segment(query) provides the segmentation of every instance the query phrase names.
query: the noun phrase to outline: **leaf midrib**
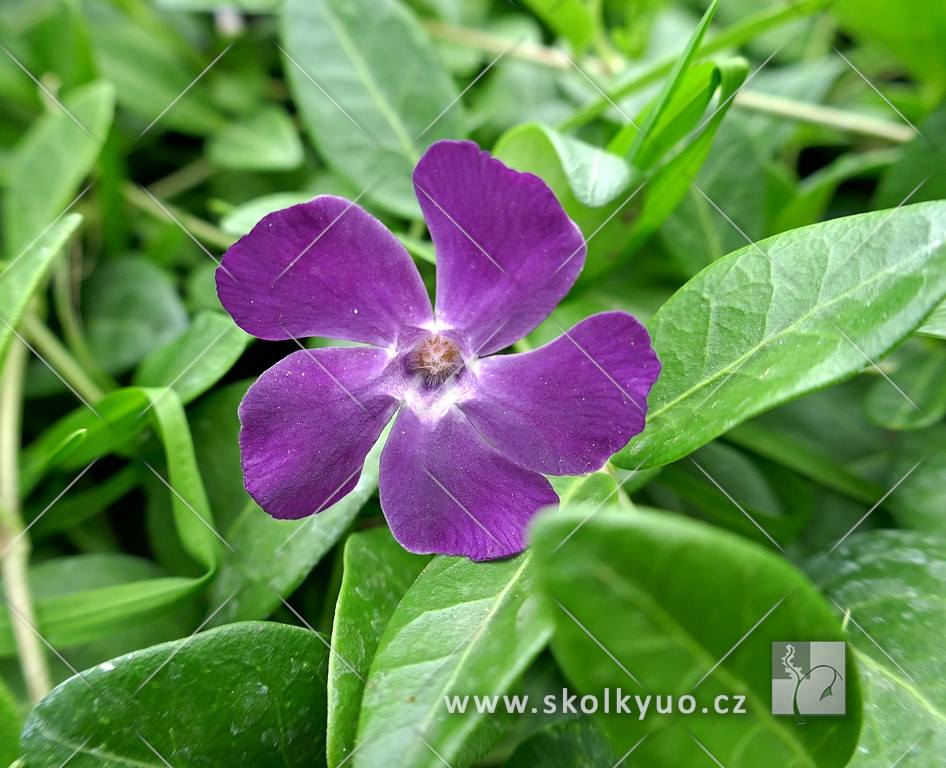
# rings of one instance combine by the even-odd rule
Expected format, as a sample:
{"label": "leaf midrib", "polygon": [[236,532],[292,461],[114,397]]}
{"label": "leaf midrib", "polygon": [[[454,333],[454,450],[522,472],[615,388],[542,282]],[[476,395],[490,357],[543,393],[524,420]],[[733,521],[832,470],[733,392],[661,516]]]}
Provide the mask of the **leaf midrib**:
{"label": "leaf midrib", "polygon": [[667,410],[705,387],[725,374],[739,367],[743,362],[768,345],[844,299],[897,271],[896,267],[891,267],[874,275],[869,279],[855,286],[822,305],[817,306],[804,315],[775,333],[762,339],[758,344],[723,368],[719,370],[711,376],[695,384],[672,400],[654,410],[648,420],[651,424],[662,416]]}
{"label": "leaf midrib", "polygon": [[328,0],[324,0],[325,18],[335,35],[340,45],[354,67],[362,83],[375,103],[379,112],[393,130],[404,151],[405,156],[414,164],[419,160],[419,155],[413,142],[398,114],[391,106],[379,88],[367,65],[347,31],[336,15]]}
{"label": "leaf midrib", "polygon": [[[597,578],[601,585],[610,591],[633,602],[633,596],[654,612],[650,614],[666,627],[677,632],[677,636],[685,640],[681,645],[689,646],[690,652],[694,657],[701,655],[714,664],[714,657],[677,619],[640,587],[627,579],[612,580],[609,584]],[[720,664],[712,671],[712,676],[720,679],[734,690],[741,684],[745,685],[748,693],[747,697],[753,705],[753,711],[762,714],[755,719],[761,724],[768,723],[770,732],[774,733],[794,752],[804,758],[804,764],[816,768],[817,765],[805,749],[805,745],[797,742],[789,728],[783,725],[771,714],[754,689],[743,680],[730,673],[724,664]],[[631,595],[621,595],[619,588],[625,584]]]}

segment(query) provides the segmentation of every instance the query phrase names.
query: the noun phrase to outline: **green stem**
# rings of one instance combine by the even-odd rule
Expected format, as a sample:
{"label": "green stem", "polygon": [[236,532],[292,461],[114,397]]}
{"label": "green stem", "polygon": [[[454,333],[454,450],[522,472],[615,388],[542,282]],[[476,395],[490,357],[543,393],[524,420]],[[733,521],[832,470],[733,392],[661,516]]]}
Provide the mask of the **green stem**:
{"label": "green stem", "polygon": [[[704,42],[697,51],[697,58],[742,44],[768,30],[817,10],[824,5],[824,0],[803,0],[756,14],[743,21],[724,30],[711,39]],[[608,93],[608,98],[600,98],[578,111],[559,126],[559,130],[573,130],[604,114],[612,102],[620,100],[633,93],[657,82],[671,72],[679,57],[675,54],[654,65],[631,80]]]}
{"label": "green stem", "polygon": [[93,403],[101,399],[105,393],[93,380],[49,328],[28,312],[22,322],[24,333],[44,359],[86,400]]}
{"label": "green stem", "polygon": [[23,383],[27,364],[26,347],[16,343],[9,351],[5,367],[0,378],[0,570],[21,666],[31,700],[38,701],[52,688],[51,679],[43,647],[34,631],[37,623],[28,576],[30,541],[24,526],[20,509],[18,467],[22,417]]}
{"label": "green stem", "polygon": [[884,139],[896,143],[906,143],[918,135],[909,126],[882,119],[875,118],[827,106],[795,100],[748,90],[742,90],[737,93],[733,106],[843,131]]}
{"label": "green stem", "polygon": [[108,391],[117,387],[115,380],[101,368],[91,351],[86,341],[74,298],[74,275],[73,264],[80,263],[81,255],[77,253],[74,261],[70,258],[60,259],[54,271],[52,292],[55,311],[66,345],[79,364],[101,389]]}
{"label": "green stem", "polygon": [[[894,122],[840,109],[782,97],[778,97],[742,88],[734,99],[734,106],[739,108],[899,143],[911,140],[916,134],[908,127]],[[568,59],[561,51],[544,46],[523,44],[509,51],[512,39],[483,32],[429,20],[425,25],[433,37],[496,54],[508,51],[507,56],[566,71],[572,67]],[[702,56],[743,41],[746,29],[754,30],[765,24],[773,26],[800,13],[799,6],[793,9],[783,9],[776,13],[768,12],[729,29],[704,44],[698,52]],[[658,81],[672,70],[676,56],[661,62],[618,89],[615,98],[619,98]],[[565,130],[582,125],[605,111],[608,103],[602,100],[582,109],[558,127]],[[581,63],[583,70],[603,76],[607,74],[604,62],[595,58],[584,58]]]}
{"label": "green stem", "polygon": [[160,179],[149,186],[149,190],[156,198],[164,200],[171,199],[198,186],[212,176],[215,170],[213,165],[205,158],[201,157],[187,164],[168,175]]}
{"label": "green stem", "polygon": [[131,204],[140,209],[163,221],[169,221],[168,212],[175,217],[184,229],[196,239],[211,245],[225,249],[229,247],[237,240],[208,222],[185,212],[171,205],[163,204],[166,211],[159,205],[145,192],[132,183],[124,185],[122,192],[125,197]]}

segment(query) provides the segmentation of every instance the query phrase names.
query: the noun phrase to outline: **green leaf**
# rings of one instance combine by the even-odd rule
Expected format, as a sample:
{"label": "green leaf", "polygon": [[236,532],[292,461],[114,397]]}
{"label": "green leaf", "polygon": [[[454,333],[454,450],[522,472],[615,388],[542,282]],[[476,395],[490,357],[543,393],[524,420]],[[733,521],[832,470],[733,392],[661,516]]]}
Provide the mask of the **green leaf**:
{"label": "green leaf", "polygon": [[361,509],[376,490],[380,451],[384,441],[383,437],[369,454],[355,488],[347,495],[326,510],[299,520],[275,520],[252,501],[247,502],[225,536],[232,549],[226,550],[214,591],[216,603],[220,603],[235,593],[233,597],[214,619],[216,623],[268,616],[281,602],[280,598],[289,596],[349,528]]}
{"label": "green leaf", "polygon": [[249,343],[250,337],[235,325],[229,316],[210,311],[206,311],[199,314],[185,332],[166,345],[155,350],[144,359],[135,374],[133,381],[136,386],[161,388],[173,387],[182,401],[186,404],[205,392],[224,376],[236,362]]}
{"label": "green leaf", "polygon": [[533,576],[529,553],[501,561],[477,563],[458,557],[436,557],[406,593],[389,621],[371,666],[359,721],[357,741],[362,744],[352,759],[356,766],[443,766],[439,759],[424,742],[428,742],[446,762],[454,761],[469,745],[470,737],[485,716],[469,710],[464,714],[447,714],[443,696],[501,694],[509,689],[544,646],[552,631],[550,618],[531,593]]}
{"label": "green leaf", "polygon": [[215,765],[324,766],[325,685],[328,642],[309,630],[284,625],[253,622],[237,624],[131,653],[86,671],[62,684],[36,706],[23,729],[22,754],[27,768],[61,765],[78,749],[70,764],[78,767],[129,765],[156,768],[166,765]]}
{"label": "green leaf", "polygon": [[519,170],[530,170],[540,175],[552,188],[565,207],[569,201],[587,208],[599,208],[613,200],[630,185],[631,169],[622,158],[585,142],[559,133],[539,123],[524,123],[507,132],[496,144],[494,155]]}
{"label": "green leaf", "polygon": [[81,215],[72,213],[66,215],[52,224],[28,249],[9,263],[3,265],[0,274],[0,317],[5,322],[0,324],[0,370],[3,365],[7,351],[14,337],[11,327],[15,328],[19,323],[30,299],[39,287],[48,271],[52,261],[76,231],[82,220]]}
{"label": "green leaf", "polygon": [[906,0],[892,5],[882,0],[838,0],[832,6],[833,13],[837,15],[843,28],[853,37],[864,42],[875,42],[895,55],[913,75],[922,81],[932,82],[941,88],[946,88],[946,54],[940,42],[946,37],[946,6],[940,3],[930,3],[925,0]]}
{"label": "green leaf", "polygon": [[265,216],[272,212],[311,200],[314,195],[306,192],[278,192],[259,197],[237,206],[230,210],[222,219],[220,225],[224,232],[235,237],[241,237],[246,234]]}
{"label": "green leaf", "polygon": [[896,491],[890,495],[888,506],[898,523],[904,527],[946,535],[946,453],[942,449],[946,442],[946,425],[938,425],[927,429],[901,435],[895,446],[891,463],[886,478],[888,490],[897,484]]}
{"label": "green leaf", "polygon": [[345,542],[342,581],[335,612],[332,637],[335,653],[330,656],[329,663],[327,752],[329,765],[337,766],[347,759],[355,747],[358,718],[364,687],[363,678],[367,677],[373,657],[389,620],[407,590],[430,560],[429,556],[412,555],[395,541],[387,528],[378,528],[353,534]]}
{"label": "green leaf", "polygon": [[[603,688],[635,694],[693,695],[699,707],[709,706],[711,713],[655,715],[652,701],[649,715],[599,714],[617,754],[623,754],[647,734],[634,753],[635,761],[652,766],[696,765],[707,758],[690,734],[723,765],[844,766],[854,749],[860,727],[860,701],[855,666],[850,662],[845,674],[848,716],[841,718],[812,718],[804,725],[770,714],[772,642],[794,638],[841,639],[840,619],[814,586],[786,560],[742,539],[706,525],[667,513],[602,509],[589,519],[590,507],[541,516],[533,531],[533,548],[540,589],[558,604],[553,650],[566,675],[581,692],[603,698]],[[719,715],[712,711],[716,695],[745,695],[745,716]]]}
{"label": "green leaf", "polygon": [[[104,552],[80,554],[43,560],[30,568],[30,583],[34,594],[48,598],[73,595],[91,590],[161,578],[169,575],[152,561],[122,553]],[[105,637],[70,648],[59,647],[73,667],[81,668],[92,666],[113,657],[150,645],[175,639],[193,631],[199,625],[201,607],[194,600],[174,611],[146,620],[117,623]],[[56,666],[62,680],[73,673],[64,665]]]}
{"label": "green leaf", "polygon": [[594,20],[587,3],[580,0],[524,0],[524,4],[540,19],[550,27],[555,33],[569,41],[575,53],[582,54],[594,38]]}
{"label": "green leaf", "polygon": [[866,415],[876,425],[890,429],[899,430],[919,429],[939,422],[946,413],[946,349],[935,342],[922,343],[910,343],[887,358],[885,371],[894,383],[882,379],[875,382],[865,402]]}
{"label": "green leaf", "polygon": [[524,741],[504,764],[504,768],[534,768],[538,766],[555,766],[559,768],[614,768],[616,758],[597,721],[586,716],[574,720],[557,723],[542,729]]}
{"label": "green leaf", "polygon": [[[717,65],[716,72],[719,83],[719,105],[702,126],[697,136],[674,156],[655,171],[645,187],[644,201],[635,222],[628,249],[636,248],[664,223],[687,193],[702,207],[705,201],[690,181],[696,178],[708,156],[716,134],[733,103],[733,96],[744,83],[748,73],[748,63],[742,59],[731,59]],[[654,141],[659,142],[660,137],[655,137]]]}
{"label": "green leaf", "polygon": [[208,151],[209,159],[221,168],[240,170],[261,171],[290,170],[297,167],[303,161],[303,147],[290,117],[283,109],[270,107],[238,122],[229,123],[209,141]]}
{"label": "green leaf", "polygon": [[[895,215],[879,212],[838,219],[775,236],[718,260],[684,285],[654,316],[648,326],[663,369],[650,396],[647,428],[613,459],[622,467],[660,466],[685,455],[748,418],[774,406],[857,373],[915,330],[946,292],[946,248],[943,244],[946,203],[928,203],[900,208]],[[868,302],[873,310],[867,314],[862,309]]]}
{"label": "green leaf", "polygon": [[3,227],[6,256],[13,260],[59,218],[74,199],[81,181],[89,174],[109,130],[114,110],[114,90],[108,82],[97,82],[74,89],[64,97],[63,104],[69,113],[57,106],[33,124],[8,160],[7,176],[11,181],[4,197]]}
{"label": "green leaf", "polygon": [[173,340],[183,332],[187,325],[187,315],[172,281],[163,270],[143,258],[129,257],[101,263],[92,275],[85,290],[84,303],[88,345],[96,359],[111,373],[122,373],[140,361],[153,350]]}
{"label": "green leaf", "polygon": [[[644,120],[636,126],[630,125],[624,127],[621,132],[612,143],[618,150],[620,154],[627,154],[634,167],[642,168],[647,166],[648,162],[640,163],[641,159],[660,153],[656,149],[660,143],[655,135],[663,128],[674,123],[673,116],[688,99],[678,100],[677,95],[684,83],[688,72],[717,9],[718,0],[713,0],[708,7],[673,67],[667,76],[662,89],[654,104],[647,112]],[[684,88],[683,92],[688,95],[688,88]],[[652,143],[650,147],[645,146],[648,141]]]}
{"label": "green leaf", "polygon": [[458,96],[422,28],[409,10],[396,0],[286,0],[281,12],[281,36],[287,59],[284,65],[293,97],[312,140],[327,164],[348,178],[373,199],[398,215],[416,218],[420,213],[411,184],[412,168],[426,147],[440,138],[463,138],[464,123],[459,105],[451,106]]}
{"label": "green leaf", "polygon": [[944,536],[905,531],[883,530],[852,536],[830,554],[813,560],[808,571],[843,611],[851,611],[847,627],[848,642],[854,647],[864,689],[865,708],[868,713],[851,768],[887,768],[903,757],[903,764],[919,768],[939,766],[946,747],[946,661],[940,651],[946,619],[946,540]]}
{"label": "green leaf", "polygon": [[[46,438],[53,445],[60,445],[60,433],[72,434],[76,421],[84,417],[97,426],[97,434],[88,436],[67,458],[74,461],[77,454],[97,443],[101,449],[85,461],[111,451],[135,437],[134,429],[118,435],[104,416],[113,406],[121,406],[120,417],[132,425],[140,423],[143,430],[151,422],[155,427],[164,449],[168,472],[155,471],[173,490],[169,489],[174,526],[184,550],[205,573],[195,578],[167,577],[91,589],[85,591],[39,599],[36,606],[39,623],[44,636],[53,646],[67,646],[90,641],[113,632],[115,626],[168,613],[201,592],[213,578],[219,563],[221,543],[215,532],[213,517],[196,463],[190,431],[182,404],[173,390],[126,388],[113,393],[98,404],[110,402],[101,419],[90,411],[78,411],[56,426]],[[0,611],[0,657],[14,654],[16,649],[8,614]],[[139,418],[147,412],[150,419]]]}
{"label": "green leaf", "polygon": [[500,137],[494,149],[493,155],[517,170],[537,174],[548,184],[570,217],[588,239],[588,253],[582,277],[586,280],[610,267],[622,252],[626,239],[628,211],[617,212],[627,198],[621,195],[631,183],[632,173],[628,164],[622,159],[606,151],[572,138],[561,135],[538,123],[527,123],[516,126]]}
{"label": "green leaf", "polygon": [[877,208],[894,208],[909,197],[911,202],[916,202],[946,198],[946,104],[942,104],[917,126],[921,133],[899,149],[898,158],[880,180],[873,202]]}
{"label": "green leaf", "polygon": [[97,3],[89,9],[89,31],[94,45],[97,62],[104,76],[116,89],[118,105],[140,119],[131,138],[157,120],[145,135],[152,136],[151,131],[175,130],[191,134],[203,135],[219,129],[225,124],[225,118],[214,108],[207,83],[215,76],[212,69],[205,78],[195,79],[213,59],[212,55],[205,57],[194,50],[193,40],[176,34],[157,13],[139,12],[146,6],[137,6],[139,13],[129,9],[126,16],[121,6],[112,7],[104,3]]}
{"label": "green leaf", "polygon": [[0,765],[5,766],[11,764],[19,756],[18,744],[20,729],[20,717],[16,701],[0,677]]}
{"label": "green leaf", "polygon": [[936,337],[946,339],[946,301],[937,306],[922,326],[918,329],[917,333]]}

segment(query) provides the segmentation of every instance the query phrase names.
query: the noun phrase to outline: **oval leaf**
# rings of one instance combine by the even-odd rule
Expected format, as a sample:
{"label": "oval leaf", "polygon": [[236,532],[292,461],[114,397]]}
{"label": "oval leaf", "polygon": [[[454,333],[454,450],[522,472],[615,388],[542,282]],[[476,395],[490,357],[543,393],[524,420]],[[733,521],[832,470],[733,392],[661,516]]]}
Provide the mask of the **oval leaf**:
{"label": "oval leaf", "polygon": [[353,534],[346,541],[343,555],[344,569],[333,625],[333,646],[336,653],[329,657],[329,670],[327,754],[330,766],[338,766],[346,760],[355,746],[358,717],[366,677],[383,632],[402,597],[431,558],[411,554],[395,541],[387,528],[377,528],[372,530]]}
{"label": "oval leaf", "polygon": [[853,375],[877,359],[918,327],[946,292],[946,202],[933,202],[839,219],[778,235],[724,256],[684,285],[656,314],[648,326],[663,369],[651,393],[647,428],[616,456],[614,461],[625,468],[661,466],[681,457],[752,416],[798,396]]}
{"label": "oval leaf", "polygon": [[[634,752],[634,760],[649,766],[698,765],[706,759],[697,741],[723,765],[766,765],[819,767],[844,766],[853,752],[860,726],[860,700],[854,664],[841,671],[846,683],[847,717],[810,717],[805,725],[771,713],[773,641],[841,640],[840,618],[809,581],[786,560],[740,538],[675,514],[588,507],[542,516],[535,527],[533,538],[539,586],[554,601],[557,629],[553,650],[565,673],[579,690],[604,700],[603,689],[610,689],[612,713],[600,716],[618,755],[624,754],[647,735]],[[693,696],[699,709],[692,715],[656,715],[653,697],[643,719],[640,706],[631,700],[633,715],[615,713],[616,695]],[[744,697],[745,714],[715,714],[716,696],[726,695],[732,708],[735,695]]]}
{"label": "oval leaf", "polygon": [[393,0],[289,0],[283,5],[281,35],[287,59],[285,66],[292,94],[312,139],[325,161],[393,212],[416,218],[420,212],[411,183],[412,168],[425,148],[439,138],[463,138],[463,121],[454,87],[415,17],[400,3]]}
{"label": "oval leaf", "polygon": [[436,557],[413,584],[395,611],[380,642],[366,685],[353,764],[367,768],[377,766],[443,766],[442,760],[454,762],[485,717],[474,709],[463,714],[447,714],[444,696],[501,695],[521,675],[546,643],[552,631],[551,620],[530,594],[533,577],[529,553],[501,561],[477,563],[458,557]]}
{"label": "oval leaf", "polygon": [[883,530],[853,536],[831,553],[813,561],[809,571],[843,611],[849,611],[848,640],[854,648],[864,685],[865,707],[869,713],[851,768],[885,768],[899,763],[917,768],[941,766],[946,746],[946,660],[941,651],[946,622],[946,539],[941,535],[905,531]]}
{"label": "oval leaf", "polygon": [[326,641],[312,631],[281,624],[255,622],[237,624],[128,654],[88,670],[64,682],[38,704],[28,718],[21,741],[26,768],[61,765],[68,761],[78,767],[103,766],[219,765],[324,766],[325,683],[328,651]]}

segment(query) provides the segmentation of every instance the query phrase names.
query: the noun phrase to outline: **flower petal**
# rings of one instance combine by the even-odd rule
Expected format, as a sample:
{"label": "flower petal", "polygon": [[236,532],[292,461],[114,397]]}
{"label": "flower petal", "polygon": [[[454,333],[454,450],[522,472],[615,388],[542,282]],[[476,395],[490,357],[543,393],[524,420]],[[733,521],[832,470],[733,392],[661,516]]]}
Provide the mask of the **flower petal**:
{"label": "flower petal", "polygon": [[546,478],[511,463],[492,448],[481,438],[463,414],[453,407],[441,419],[425,421],[405,406],[398,415],[381,455],[379,487],[382,508],[395,538],[410,552],[467,556],[476,561],[512,555],[524,549],[524,529],[534,513],[544,506],[557,503],[557,497]]}
{"label": "flower petal", "polygon": [[430,303],[419,274],[406,250],[380,222],[354,203],[334,196],[320,196],[310,201],[269,214],[227,251],[215,276],[220,301],[241,328],[257,337],[269,340],[321,336],[392,347],[401,327],[428,324],[433,318]]}
{"label": "flower petal", "polygon": [[578,475],[600,469],[610,457],[644,428],[647,396],[661,368],[644,327],[625,312],[604,312],[585,319],[551,343],[527,353],[510,355],[497,355],[478,361],[472,398],[458,405],[484,437],[509,459],[529,469],[551,475]]}
{"label": "flower petal", "polygon": [[250,387],[239,408],[242,463],[247,491],[268,514],[281,519],[296,519],[325,510],[355,487],[366,456],[397,409],[398,402],[384,391],[384,371],[389,357],[385,351],[368,347],[349,347],[299,350],[268,370]]}
{"label": "flower petal", "polygon": [[572,286],[585,260],[585,244],[579,228],[570,220],[549,187],[536,175],[514,171],[468,141],[441,141],[433,144],[415,167],[414,186],[437,253],[436,316],[440,327],[458,329],[465,337],[469,352],[485,355],[508,346],[535,328],[553,309]]}

